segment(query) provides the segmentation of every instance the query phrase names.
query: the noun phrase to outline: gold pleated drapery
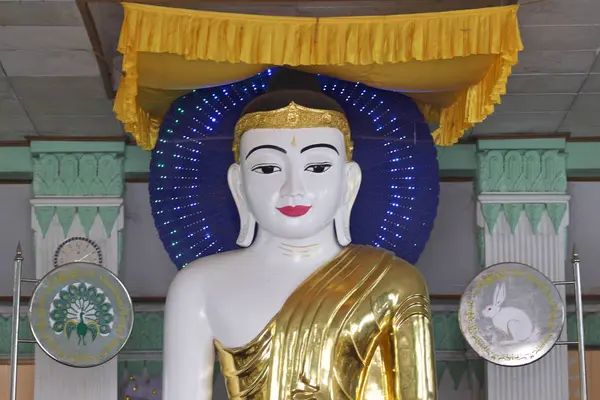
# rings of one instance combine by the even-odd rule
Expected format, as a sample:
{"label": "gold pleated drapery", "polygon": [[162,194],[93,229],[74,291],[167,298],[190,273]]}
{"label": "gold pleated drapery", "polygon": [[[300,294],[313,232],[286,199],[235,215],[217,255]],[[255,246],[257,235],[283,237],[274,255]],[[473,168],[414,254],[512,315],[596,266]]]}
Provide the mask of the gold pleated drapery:
{"label": "gold pleated drapery", "polygon": [[172,101],[193,89],[222,85],[248,78],[270,67],[285,65],[350,81],[361,82],[373,87],[402,92],[414,98],[428,120],[439,122],[439,128],[433,134],[437,145],[453,145],[465,131],[491,114],[505,92],[507,79],[522,47],[517,18],[518,6],[512,6],[434,13],[385,16],[317,18],[264,16],[221,13],[124,3],[125,14],[118,49],[123,55],[123,72],[114,107],[117,116],[143,149],[152,149],[157,141],[160,124]]}

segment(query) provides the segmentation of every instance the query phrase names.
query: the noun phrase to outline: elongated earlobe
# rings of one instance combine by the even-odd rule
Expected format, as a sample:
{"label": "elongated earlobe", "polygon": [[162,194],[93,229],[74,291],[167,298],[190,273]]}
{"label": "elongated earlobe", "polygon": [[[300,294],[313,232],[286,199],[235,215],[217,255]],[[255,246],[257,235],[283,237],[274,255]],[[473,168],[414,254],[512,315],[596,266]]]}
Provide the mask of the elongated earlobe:
{"label": "elongated earlobe", "polygon": [[336,214],[334,221],[335,231],[336,236],[338,243],[342,246],[346,246],[351,243],[351,238],[349,226],[349,218],[344,217],[346,216],[345,207],[341,207]]}
{"label": "elongated earlobe", "polygon": [[232,164],[228,171],[228,184],[237,208],[240,220],[240,231],[236,243],[242,247],[249,247],[252,243],[254,237],[256,226],[256,220],[250,211],[242,189],[242,181],[241,172],[239,164]]}
{"label": "elongated earlobe", "polygon": [[351,212],[359,190],[362,178],[362,174],[359,165],[354,162],[346,163],[346,190],[344,194],[342,206],[338,210],[335,217],[335,231],[337,240],[341,246],[346,246],[351,243],[350,224],[350,220]]}

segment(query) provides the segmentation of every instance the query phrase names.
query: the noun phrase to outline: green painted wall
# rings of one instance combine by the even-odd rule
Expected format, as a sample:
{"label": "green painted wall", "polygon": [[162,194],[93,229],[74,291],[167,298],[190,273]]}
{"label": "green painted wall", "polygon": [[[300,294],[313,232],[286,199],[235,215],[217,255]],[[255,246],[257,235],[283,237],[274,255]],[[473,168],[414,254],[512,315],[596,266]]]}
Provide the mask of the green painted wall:
{"label": "green painted wall", "polygon": [[[128,342],[123,351],[128,352],[144,352],[162,350],[163,336],[163,312],[136,312],[133,331]],[[457,312],[436,312],[433,318],[433,322],[435,334],[435,344],[436,350],[466,350],[468,347],[461,334],[458,325]],[[12,317],[8,315],[0,315],[0,358],[7,357],[10,353],[10,342]],[[26,315],[21,315],[21,339],[33,339],[29,326]],[[20,354],[33,354],[34,344],[20,344]],[[600,337],[600,331],[595,335]]]}
{"label": "green painted wall", "polygon": [[[438,147],[438,157],[440,168],[440,175],[444,178],[475,178],[477,165],[476,156],[477,150],[506,149],[550,148],[547,146],[562,145],[567,155],[567,169],[569,178],[600,178],[600,142],[565,142],[562,138],[556,139],[520,139],[482,140],[475,144],[460,144],[449,147]],[[0,179],[31,179],[33,174],[33,166],[32,155],[40,152],[71,153],[112,151],[119,152],[118,146],[124,147],[125,154],[124,167],[126,179],[137,179],[147,177],[151,153],[136,146],[126,146],[121,142],[79,142],[33,141],[30,147],[0,147]]]}
{"label": "green painted wall", "polygon": [[[156,352],[162,351],[163,335],[163,312],[136,312],[133,331],[127,344],[122,353],[122,359],[135,358],[135,360],[119,361],[119,378],[123,380],[128,375],[139,375],[147,372],[150,376],[160,376],[162,369],[162,362]],[[437,351],[455,352],[464,354],[468,347],[459,329],[457,316],[457,312],[439,312],[434,314],[433,318],[435,347]],[[437,360],[438,381],[446,374],[450,374],[456,388],[464,378],[471,384],[471,379],[475,379],[482,383],[484,374],[484,363],[482,359],[468,360],[459,358],[457,361]],[[8,359],[10,354],[11,315],[0,315],[0,359]],[[22,314],[21,319],[22,326],[21,339],[33,339],[27,320],[27,316]],[[20,355],[32,357],[35,344],[20,344]],[[144,359],[144,354],[152,354],[145,359]],[[214,374],[216,379],[218,374]]]}
{"label": "green painted wall", "polygon": [[[43,142],[37,141],[32,143],[31,147],[0,147],[0,179],[11,180],[32,179],[34,170],[34,155],[42,153],[54,153],[58,155],[64,154],[83,153],[100,153],[110,151],[117,153],[124,153],[124,163],[123,168],[127,179],[145,178],[149,171],[150,158],[151,153],[136,146],[127,146],[123,143],[107,142]],[[53,144],[51,148],[43,146],[44,143]],[[118,146],[110,146],[110,144],[115,144]],[[58,143],[61,147],[56,147]]]}
{"label": "green painted wall", "polygon": [[[119,361],[119,378],[123,378],[125,374],[136,375],[144,373],[144,368],[150,376],[160,376],[162,369],[162,361],[155,355],[162,350],[163,334],[163,312],[136,312],[133,331],[129,340],[122,353],[124,359],[133,355],[135,360]],[[457,312],[452,311],[434,312],[433,319],[435,350],[442,352],[456,352],[463,355],[469,348],[460,331],[458,324]],[[484,362],[480,359],[471,360],[459,359],[454,361],[438,360],[437,365],[438,381],[445,373],[450,374],[456,388],[463,379],[469,379],[469,385],[472,379],[476,379],[481,384],[484,378]],[[600,313],[585,313],[585,326],[586,344],[594,346],[600,345]],[[0,359],[8,359],[10,354],[11,315],[0,315]],[[568,341],[576,341],[576,319],[574,314],[569,314],[567,319]],[[33,339],[27,322],[27,318],[25,314],[21,317],[22,327],[21,339]],[[31,356],[34,351],[34,344],[20,344],[20,355]],[[144,354],[156,354],[145,359]]]}

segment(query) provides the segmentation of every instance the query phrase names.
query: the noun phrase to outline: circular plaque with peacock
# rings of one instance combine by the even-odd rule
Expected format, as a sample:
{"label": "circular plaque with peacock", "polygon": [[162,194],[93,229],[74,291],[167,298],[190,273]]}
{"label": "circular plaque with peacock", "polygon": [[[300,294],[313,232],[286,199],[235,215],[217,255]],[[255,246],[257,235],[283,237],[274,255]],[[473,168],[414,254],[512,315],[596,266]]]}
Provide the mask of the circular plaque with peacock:
{"label": "circular plaque with peacock", "polygon": [[39,346],[52,358],[65,365],[76,367],[92,367],[105,363],[117,355],[127,342],[133,326],[133,306],[129,295],[125,287],[115,275],[104,267],[92,263],[76,262],[57,267],[42,278],[36,287],[32,296],[29,309],[29,321],[32,333]]}

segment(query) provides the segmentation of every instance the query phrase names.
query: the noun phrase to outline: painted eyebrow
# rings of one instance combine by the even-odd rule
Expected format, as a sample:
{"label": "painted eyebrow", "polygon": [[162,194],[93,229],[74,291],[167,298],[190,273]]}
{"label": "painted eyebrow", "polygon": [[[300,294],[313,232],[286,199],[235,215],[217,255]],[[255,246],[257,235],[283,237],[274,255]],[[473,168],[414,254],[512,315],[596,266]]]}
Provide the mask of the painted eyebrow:
{"label": "painted eyebrow", "polygon": [[301,153],[314,148],[328,148],[334,150],[339,156],[339,151],[333,145],[324,143],[317,143],[319,144],[314,144],[304,147],[301,151]]}
{"label": "painted eyebrow", "polygon": [[258,146],[249,151],[247,155],[246,154],[246,159],[254,152],[259,150],[262,149],[270,149],[282,152],[282,153],[287,154],[287,151],[284,149],[280,147],[272,145],[260,145],[262,146]]}

